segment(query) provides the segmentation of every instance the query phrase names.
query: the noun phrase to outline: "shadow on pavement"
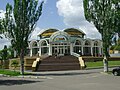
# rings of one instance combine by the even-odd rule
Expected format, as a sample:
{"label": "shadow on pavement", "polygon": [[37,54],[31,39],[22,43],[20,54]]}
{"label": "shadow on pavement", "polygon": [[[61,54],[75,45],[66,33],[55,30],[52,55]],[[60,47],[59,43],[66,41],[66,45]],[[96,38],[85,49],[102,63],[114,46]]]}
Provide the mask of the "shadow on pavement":
{"label": "shadow on pavement", "polygon": [[84,75],[96,73],[98,72],[67,72],[65,73],[47,73],[41,74],[43,73],[39,74],[33,74],[36,76],[69,76],[80,75]]}
{"label": "shadow on pavement", "polygon": [[38,81],[26,80],[0,80],[0,86],[3,85],[9,86],[16,85],[28,84],[33,83],[41,82],[42,81]]}

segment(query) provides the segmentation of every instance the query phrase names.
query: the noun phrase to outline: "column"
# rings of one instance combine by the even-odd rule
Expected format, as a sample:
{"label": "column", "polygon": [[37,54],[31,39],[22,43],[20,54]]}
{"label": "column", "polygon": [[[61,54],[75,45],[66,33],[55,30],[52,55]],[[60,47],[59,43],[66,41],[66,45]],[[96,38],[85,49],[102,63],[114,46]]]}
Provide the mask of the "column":
{"label": "column", "polygon": [[70,53],[72,56],[73,48],[73,43],[71,43],[70,46]]}
{"label": "column", "polygon": [[101,48],[100,46],[99,48],[99,56],[101,56],[102,55]]}
{"label": "column", "polygon": [[41,55],[41,47],[39,47],[39,51],[38,52],[40,57]]}
{"label": "column", "polygon": [[81,48],[82,54],[83,56],[84,54],[83,49],[83,45]]}
{"label": "column", "polygon": [[16,51],[14,49],[14,57],[18,56],[17,55]]}
{"label": "column", "polygon": [[65,46],[63,46],[63,54],[65,54]]}
{"label": "column", "polygon": [[32,48],[30,48],[30,57],[32,57]]}
{"label": "column", "polygon": [[49,44],[49,50],[48,54],[51,55],[52,55],[52,46],[53,45]]}
{"label": "column", "polygon": [[93,56],[93,47],[91,45],[91,56]]}

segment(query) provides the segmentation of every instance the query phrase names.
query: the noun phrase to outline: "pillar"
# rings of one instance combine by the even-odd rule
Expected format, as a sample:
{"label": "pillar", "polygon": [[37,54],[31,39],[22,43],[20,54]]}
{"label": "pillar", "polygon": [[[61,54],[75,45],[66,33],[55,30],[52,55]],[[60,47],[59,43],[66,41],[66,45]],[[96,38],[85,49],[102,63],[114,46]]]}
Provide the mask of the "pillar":
{"label": "pillar", "polygon": [[102,54],[101,47],[99,47],[99,54],[101,57]]}
{"label": "pillar", "polygon": [[48,54],[51,55],[52,55],[52,46],[53,45],[49,44],[49,50]]}
{"label": "pillar", "polygon": [[72,56],[73,48],[73,43],[71,43],[70,46],[70,53]]}
{"label": "pillar", "polygon": [[81,47],[82,55],[84,55],[84,51],[83,53],[84,49],[83,51],[83,46]]}
{"label": "pillar", "polygon": [[93,56],[93,47],[91,47],[91,56]]}
{"label": "pillar", "polygon": [[41,55],[41,47],[39,47],[39,51],[38,52],[40,57]]}
{"label": "pillar", "polygon": [[32,57],[32,47],[30,50],[30,57]]}
{"label": "pillar", "polygon": [[14,49],[14,57],[18,56],[17,55],[16,51]]}

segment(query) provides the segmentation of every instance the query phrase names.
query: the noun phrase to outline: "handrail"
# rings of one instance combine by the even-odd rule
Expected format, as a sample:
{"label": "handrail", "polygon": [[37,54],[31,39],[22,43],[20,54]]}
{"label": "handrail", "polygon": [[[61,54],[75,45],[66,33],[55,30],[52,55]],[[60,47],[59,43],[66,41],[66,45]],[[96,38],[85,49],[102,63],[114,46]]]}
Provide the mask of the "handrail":
{"label": "handrail", "polygon": [[71,52],[71,56],[72,55],[76,57],[80,57],[81,56],[77,53],[73,52]]}
{"label": "handrail", "polygon": [[45,55],[41,55],[42,60],[43,59],[47,57],[49,57],[48,53],[43,54]]}

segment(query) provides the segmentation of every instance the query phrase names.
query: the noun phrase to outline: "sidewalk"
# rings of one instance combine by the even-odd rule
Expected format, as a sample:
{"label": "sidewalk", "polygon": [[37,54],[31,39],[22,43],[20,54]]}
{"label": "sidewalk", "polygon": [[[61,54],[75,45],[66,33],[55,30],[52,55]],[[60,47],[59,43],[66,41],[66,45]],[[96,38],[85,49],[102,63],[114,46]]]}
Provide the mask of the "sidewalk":
{"label": "sidewalk", "polygon": [[[30,78],[39,79],[37,78],[41,79],[45,79],[49,78],[50,79],[49,75],[50,76],[65,76],[70,75],[68,76],[77,75],[86,74],[99,73],[104,73],[103,70],[103,68],[98,68],[100,69],[92,69],[80,70],[76,70],[62,71],[53,71],[39,72],[26,71],[24,72],[31,73],[30,75],[25,75],[21,76],[23,75],[17,76],[12,76],[0,74],[0,77],[11,77],[24,78]],[[113,68],[109,68],[110,72],[112,69]]]}

